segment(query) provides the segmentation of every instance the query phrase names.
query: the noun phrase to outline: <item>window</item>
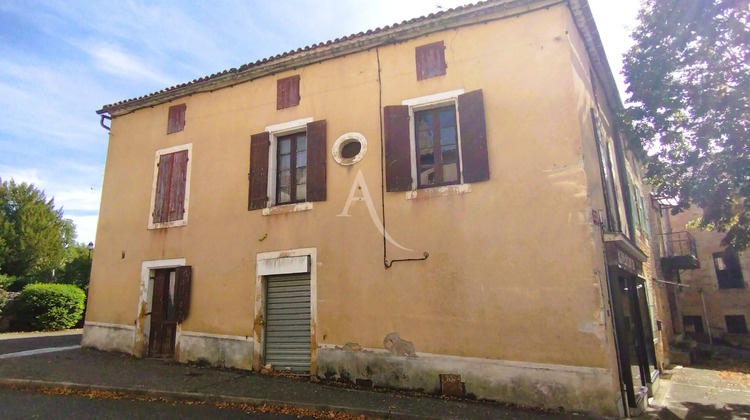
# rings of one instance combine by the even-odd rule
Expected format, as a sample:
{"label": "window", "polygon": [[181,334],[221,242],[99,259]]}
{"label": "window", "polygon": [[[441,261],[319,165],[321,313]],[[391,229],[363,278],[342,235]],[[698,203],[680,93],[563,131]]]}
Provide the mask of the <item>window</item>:
{"label": "window", "polygon": [[306,198],[306,191],[307,179],[306,175],[307,165],[307,142],[306,133],[298,133],[278,138],[277,153],[277,163],[276,204],[284,204],[296,202],[304,202]]}
{"label": "window", "polygon": [[455,184],[459,182],[459,166],[455,106],[450,106],[415,112],[415,126],[417,170],[417,184],[419,188],[434,186]]}
{"label": "window", "polygon": [[156,151],[154,183],[152,189],[151,212],[149,222],[149,229],[184,225],[187,221],[187,208],[190,174],[190,156],[192,145],[186,145]]}
{"label": "window", "polygon": [[169,107],[168,123],[168,127],[167,134],[170,134],[182,131],[185,126],[185,120],[186,104],[181,104]]}
{"label": "window", "polygon": [[628,180],[631,186],[630,190],[631,196],[631,204],[634,211],[634,220],[637,227],[642,233],[650,236],[650,229],[646,212],[646,206],[644,206],[643,200],[640,189],[636,184],[632,182],[632,178],[629,174]]}
{"label": "window", "polygon": [[702,316],[683,316],[683,325],[686,333],[704,333],[703,325]]}
{"label": "window", "polygon": [[300,74],[277,80],[277,109],[279,110],[299,105],[300,99],[300,92],[299,88],[300,82]]}
{"label": "window", "polygon": [[384,120],[386,164],[386,187],[389,192],[411,190],[445,185],[485,181],[489,179],[489,166],[482,90],[469,92],[455,91],[407,100],[398,105],[384,107]]}
{"label": "window", "polygon": [[744,315],[725,315],[725,321],[728,333],[733,334],[748,334],[748,330],[746,322]]}
{"label": "window", "polygon": [[444,53],[445,47],[443,41],[433,43],[416,47],[415,52],[417,80],[421,80],[438,76],[445,75],[447,66],[445,62],[445,57]]}
{"label": "window", "polygon": [[719,289],[744,288],[744,281],[737,253],[727,252],[714,253],[713,256],[718,285]]}
{"label": "window", "polygon": [[616,232],[621,230],[621,223],[618,211],[618,204],[616,191],[615,168],[613,164],[614,154],[605,136],[605,132],[597,112],[593,107],[590,110],[592,120],[594,137],[597,144],[597,152],[599,159],[600,172],[605,204],[605,211],[607,219],[607,228],[609,231]]}
{"label": "window", "polygon": [[324,201],[326,197],[326,120],[312,121],[312,118],[266,127],[266,131],[251,136],[250,168],[249,177],[249,197],[248,210],[254,210],[279,205],[305,202]]}

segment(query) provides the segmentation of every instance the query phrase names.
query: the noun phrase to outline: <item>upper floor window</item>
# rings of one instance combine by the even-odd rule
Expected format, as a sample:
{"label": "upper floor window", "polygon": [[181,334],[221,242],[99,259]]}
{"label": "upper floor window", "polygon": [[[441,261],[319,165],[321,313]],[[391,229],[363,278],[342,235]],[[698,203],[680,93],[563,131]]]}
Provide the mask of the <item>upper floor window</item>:
{"label": "upper floor window", "polygon": [[187,223],[187,208],[190,174],[190,156],[192,144],[160,150],[156,152],[154,183],[152,190],[151,209],[149,224],[149,229],[183,225]]}
{"label": "upper floor window", "polygon": [[445,75],[447,67],[444,54],[445,48],[443,41],[437,42],[416,47],[415,52],[417,80],[421,80],[438,76]]}
{"label": "upper floor window", "polygon": [[185,126],[185,122],[186,104],[180,104],[169,107],[168,123],[168,127],[167,134],[170,134],[182,131]]}
{"label": "upper floor window", "polygon": [[277,80],[277,109],[279,110],[299,105],[300,99],[300,74],[288,77]]}
{"label": "upper floor window", "polygon": [[461,90],[432,95],[403,101],[401,105],[384,107],[384,121],[386,164],[386,191],[410,191],[415,189],[454,184],[477,182],[489,179],[489,166],[482,90],[465,93]]}
{"label": "upper floor window", "polygon": [[417,183],[419,188],[434,186],[454,184],[459,183],[459,163],[455,105],[415,112],[415,123],[417,170]]}
{"label": "upper floor window", "polygon": [[719,289],[738,288],[744,288],[744,281],[738,255],[737,253],[727,252],[714,253],[713,256],[718,285]]}
{"label": "upper floor window", "polygon": [[302,132],[277,138],[277,161],[276,204],[284,204],[296,202],[304,202],[306,198],[307,176],[306,177],[307,165],[307,140],[306,133]]}
{"label": "upper floor window", "polygon": [[249,182],[249,210],[261,209],[271,206],[303,202],[324,201],[326,197],[326,120],[312,121],[312,118],[309,118],[266,127],[266,131],[251,136],[251,146]]}

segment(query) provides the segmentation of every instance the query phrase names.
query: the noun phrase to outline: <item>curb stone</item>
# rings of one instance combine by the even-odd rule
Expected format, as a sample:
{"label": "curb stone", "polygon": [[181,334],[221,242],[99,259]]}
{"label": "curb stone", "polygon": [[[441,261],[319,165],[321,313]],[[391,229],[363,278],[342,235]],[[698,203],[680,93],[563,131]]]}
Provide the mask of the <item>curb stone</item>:
{"label": "curb stone", "polygon": [[62,389],[80,391],[91,391],[116,392],[131,396],[159,398],[210,403],[225,403],[246,404],[254,406],[260,406],[265,405],[279,408],[286,407],[324,411],[342,412],[354,416],[362,416],[398,420],[416,420],[433,419],[435,418],[386,410],[366,409],[352,407],[278,400],[248,397],[228,396],[213,394],[205,394],[190,392],[179,392],[149,389],[144,389],[96,385],[67,382],[56,382],[26,379],[0,378],[0,389],[33,391],[40,390]]}

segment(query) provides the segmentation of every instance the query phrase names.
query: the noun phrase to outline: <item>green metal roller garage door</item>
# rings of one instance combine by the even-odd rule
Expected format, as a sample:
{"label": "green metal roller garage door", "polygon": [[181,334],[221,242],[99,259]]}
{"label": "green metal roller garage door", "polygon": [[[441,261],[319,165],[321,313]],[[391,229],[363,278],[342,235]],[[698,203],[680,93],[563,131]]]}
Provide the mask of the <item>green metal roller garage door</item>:
{"label": "green metal roller garage door", "polygon": [[266,302],[265,363],[271,363],[275,371],[290,371],[296,373],[309,373],[311,360],[311,342],[310,338],[311,330],[310,318],[311,314],[310,297],[310,273],[299,274],[272,276],[267,277]]}

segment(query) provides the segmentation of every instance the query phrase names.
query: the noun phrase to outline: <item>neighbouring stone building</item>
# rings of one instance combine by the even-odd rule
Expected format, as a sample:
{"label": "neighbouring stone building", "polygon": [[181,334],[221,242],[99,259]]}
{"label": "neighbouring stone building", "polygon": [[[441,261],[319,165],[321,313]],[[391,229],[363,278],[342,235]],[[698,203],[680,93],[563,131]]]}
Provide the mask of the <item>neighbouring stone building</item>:
{"label": "neighbouring stone building", "polygon": [[616,120],[622,105],[586,0],[491,0],[302,48],[133,99],[104,106],[98,113],[112,119],[83,345],[101,349],[254,370],[270,365],[275,369],[341,380],[369,380],[377,386],[441,392],[442,383],[478,398],[617,416],[639,413],[656,386],[665,352],[663,293],[658,252],[660,218],[654,217],[637,161]]}
{"label": "neighbouring stone building", "polygon": [[750,317],[750,291],[747,286],[750,276],[750,250],[734,252],[721,243],[725,235],[719,232],[707,231],[686,227],[690,222],[699,218],[702,214],[699,208],[693,207],[686,211],[669,217],[672,232],[674,254],[685,253],[684,249],[692,249],[690,265],[676,272],[674,279],[679,285],[675,286],[677,307],[675,312],[677,333],[709,344],[715,340],[723,340],[723,344],[741,345],[750,349],[750,338],[748,334],[748,321]]}

